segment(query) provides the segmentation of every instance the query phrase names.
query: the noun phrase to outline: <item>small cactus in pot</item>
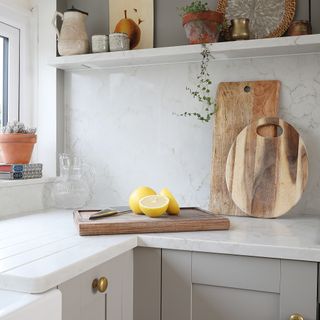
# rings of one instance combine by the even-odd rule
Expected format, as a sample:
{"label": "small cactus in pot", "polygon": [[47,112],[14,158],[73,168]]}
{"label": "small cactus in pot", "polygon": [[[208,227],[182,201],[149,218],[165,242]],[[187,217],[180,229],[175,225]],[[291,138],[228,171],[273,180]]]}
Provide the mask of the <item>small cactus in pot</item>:
{"label": "small cactus in pot", "polygon": [[2,132],[0,135],[0,149],[2,154],[2,158],[3,162],[10,164],[28,164],[30,161],[35,143],[37,142],[36,128],[28,128],[22,123],[18,121],[13,122],[8,124],[2,128]]}

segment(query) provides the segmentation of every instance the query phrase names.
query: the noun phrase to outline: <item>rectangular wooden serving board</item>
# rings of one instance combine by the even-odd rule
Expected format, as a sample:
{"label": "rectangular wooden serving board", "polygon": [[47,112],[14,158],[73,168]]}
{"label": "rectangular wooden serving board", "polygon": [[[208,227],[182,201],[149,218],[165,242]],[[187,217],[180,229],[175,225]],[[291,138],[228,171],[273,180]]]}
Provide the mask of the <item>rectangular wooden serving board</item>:
{"label": "rectangular wooden serving board", "polygon": [[120,213],[116,215],[95,220],[89,220],[90,215],[101,210],[82,210],[74,211],[74,220],[81,236],[98,235],[130,234],[143,233],[150,233],[194,231],[229,230],[230,224],[230,220],[224,217],[215,215],[208,211],[195,207],[181,208],[180,215],[176,216],[166,214],[157,218],[153,218],[143,215],[138,215],[131,212],[127,213]]}
{"label": "rectangular wooden serving board", "polygon": [[[209,210],[216,214],[222,214],[240,216],[247,215],[239,209],[234,203],[229,193],[225,180],[225,167],[229,151],[238,134],[248,125],[252,122],[262,117],[276,117],[278,113],[281,83],[277,80],[265,80],[263,81],[225,82],[219,84],[216,99],[218,108],[215,118],[213,137],[212,168],[210,199]],[[266,133],[274,134],[274,128],[264,128]]]}

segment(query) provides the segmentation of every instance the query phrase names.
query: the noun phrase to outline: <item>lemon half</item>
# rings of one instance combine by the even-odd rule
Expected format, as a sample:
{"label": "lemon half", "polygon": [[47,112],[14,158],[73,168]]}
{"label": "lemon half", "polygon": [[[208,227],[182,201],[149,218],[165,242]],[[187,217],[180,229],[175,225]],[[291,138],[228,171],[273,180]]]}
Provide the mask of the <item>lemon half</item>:
{"label": "lemon half", "polygon": [[167,210],[168,214],[175,215],[179,215],[180,211],[180,207],[178,203],[175,198],[169,190],[170,189],[164,188],[160,191],[160,195],[166,196],[169,200],[169,205]]}
{"label": "lemon half", "polygon": [[160,195],[151,195],[143,198],[139,201],[139,205],[142,212],[146,215],[150,217],[158,217],[164,214],[167,210],[169,204],[169,200],[166,196]]}
{"label": "lemon half", "polygon": [[138,188],[132,192],[129,198],[129,206],[132,211],[137,214],[142,214],[142,212],[139,206],[139,200],[143,198],[150,195],[156,195],[156,192],[152,189],[148,187],[143,186]]}

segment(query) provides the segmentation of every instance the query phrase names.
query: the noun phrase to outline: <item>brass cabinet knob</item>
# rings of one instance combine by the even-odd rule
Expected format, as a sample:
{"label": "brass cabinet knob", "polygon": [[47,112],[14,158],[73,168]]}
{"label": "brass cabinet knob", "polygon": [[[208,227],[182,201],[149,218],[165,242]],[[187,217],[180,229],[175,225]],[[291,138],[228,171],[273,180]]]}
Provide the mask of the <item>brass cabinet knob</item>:
{"label": "brass cabinet knob", "polygon": [[94,279],[92,283],[92,288],[96,291],[100,291],[98,292],[104,293],[107,289],[108,285],[108,281],[106,277],[102,277],[98,279]]}
{"label": "brass cabinet knob", "polygon": [[298,314],[292,314],[289,319],[290,320],[304,320],[304,317],[302,315]]}

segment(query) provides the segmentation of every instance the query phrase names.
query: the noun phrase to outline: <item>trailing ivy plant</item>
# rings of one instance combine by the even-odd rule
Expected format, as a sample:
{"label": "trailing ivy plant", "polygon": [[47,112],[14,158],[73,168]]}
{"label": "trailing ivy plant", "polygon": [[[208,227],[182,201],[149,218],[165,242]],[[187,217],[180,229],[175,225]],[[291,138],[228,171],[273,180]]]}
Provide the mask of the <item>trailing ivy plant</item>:
{"label": "trailing ivy plant", "polygon": [[204,3],[201,1],[192,1],[190,5],[186,5],[186,6],[180,8],[180,15],[182,16],[189,13],[196,13],[200,12],[207,11],[209,10],[208,5],[208,3]]}
{"label": "trailing ivy plant", "polygon": [[193,116],[199,120],[203,122],[209,122],[214,114],[216,113],[217,109],[215,101],[212,97],[210,86],[212,83],[208,69],[208,65],[211,57],[213,60],[213,57],[210,52],[210,51],[205,44],[202,44],[202,53],[201,51],[202,58],[200,68],[200,72],[197,78],[197,84],[194,89],[187,86],[186,89],[191,95],[195,99],[199,101],[203,106],[203,112],[184,112],[178,115],[181,116],[186,116],[184,117]]}

